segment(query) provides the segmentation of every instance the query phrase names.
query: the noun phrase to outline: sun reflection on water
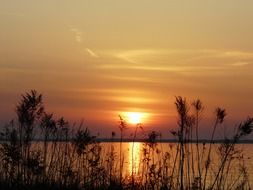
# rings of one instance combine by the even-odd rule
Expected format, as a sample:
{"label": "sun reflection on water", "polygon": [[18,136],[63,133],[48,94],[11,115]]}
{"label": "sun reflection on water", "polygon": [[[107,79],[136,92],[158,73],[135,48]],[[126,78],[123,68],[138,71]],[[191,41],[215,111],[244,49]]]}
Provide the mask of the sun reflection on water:
{"label": "sun reflection on water", "polygon": [[136,142],[134,143],[129,143],[129,162],[128,171],[131,176],[132,174],[136,176],[138,173],[140,163],[141,153],[141,143]]}

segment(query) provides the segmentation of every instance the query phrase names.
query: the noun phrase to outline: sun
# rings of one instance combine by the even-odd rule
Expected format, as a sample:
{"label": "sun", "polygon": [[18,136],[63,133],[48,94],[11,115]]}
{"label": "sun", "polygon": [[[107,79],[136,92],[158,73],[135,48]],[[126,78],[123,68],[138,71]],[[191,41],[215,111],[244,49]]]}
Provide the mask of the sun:
{"label": "sun", "polygon": [[142,122],[142,114],[137,112],[130,112],[128,113],[127,114],[127,115],[129,123],[133,124],[137,124]]}
{"label": "sun", "polygon": [[147,122],[148,117],[149,119],[150,114],[146,112],[140,112],[131,111],[127,112],[121,112],[121,114],[127,123],[132,125],[143,124],[145,123],[143,122]]}

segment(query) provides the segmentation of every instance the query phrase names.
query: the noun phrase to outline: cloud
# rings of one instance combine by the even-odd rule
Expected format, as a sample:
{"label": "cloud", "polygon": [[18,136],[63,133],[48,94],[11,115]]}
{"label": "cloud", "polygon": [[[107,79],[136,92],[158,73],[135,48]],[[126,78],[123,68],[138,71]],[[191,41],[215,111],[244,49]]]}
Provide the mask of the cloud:
{"label": "cloud", "polygon": [[134,67],[139,66],[143,66],[147,67],[152,66],[161,67],[168,66],[172,66],[189,67],[187,66],[196,67],[206,66],[211,67],[220,67],[232,65],[237,66],[242,66],[247,65],[252,63],[253,59],[253,52],[235,51],[230,51],[211,49],[178,49],[138,49],[134,50],[129,50],[114,52],[110,55],[120,59],[129,63]]}
{"label": "cloud", "polygon": [[79,43],[81,43],[83,41],[82,37],[82,33],[79,29],[72,27],[71,26],[70,31],[74,33],[75,37],[75,41]]}
{"label": "cloud", "polygon": [[[70,27],[70,31],[74,34],[75,40],[76,42],[81,44],[83,42],[82,33],[83,35],[82,31],[77,28],[73,27]],[[86,52],[91,56],[96,58],[99,57],[95,52],[88,48],[85,48],[84,51]]]}
{"label": "cloud", "polygon": [[86,48],[85,50],[90,56],[98,58],[97,57],[99,56],[95,53],[93,52],[95,51],[90,50],[92,49]]}
{"label": "cloud", "polygon": [[223,56],[230,57],[245,59],[253,59],[253,52],[236,51],[225,51],[223,54]]}
{"label": "cloud", "polygon": [[138,63],[138,60],[135,59],[141,56],[145,56],[146,55],[160,53],[156,50],[148,49],[141,49],[139,50],[133,50],[125,51],[118,53],[115,55],[116,57],[124,60],[131,63]]}
{"label": "cloud", "polygon": [[187,75],[202,76],[217,75],[228,74],[237,67],[242,67],[253,65],[253,52],[249,51],[241,51],[218,49],[134,49],[130,50],[109,50],[101,52],[100,53],[103,57],[107,57],[110,61],[104,62],[104,64],[99,65],[102,69],[113,70],[120,70],[122,69],[129,70],[129,72],[140,72],[144,75],[154,73],[160,73],[160,75],[167,73],[184,76]]}
{"label": "cloud", "polygon": [[245,62],[247,61],[243,62],[245,61],[239,61],[241,62],[236,62],[230,65],[235,66],[245,66],[251,64],[250,62]]}
{"label": "cloud", "polygon": [[184,49],[137,49],[133,50],[129,50],[114,52],[112,55],[118,58],[128,61],[128,62],[137,63],[139,58],[146,57],[157,56],[155,57],[162,56],[166,56],[170,57],[172,56],[176,56],[179,58],[183,57],[190,58],[194,59],[194,60],[198,59],[209,58],[216,58],[247,59],[253,59],[253,52],[235,51],[216,50],[214,49]]}

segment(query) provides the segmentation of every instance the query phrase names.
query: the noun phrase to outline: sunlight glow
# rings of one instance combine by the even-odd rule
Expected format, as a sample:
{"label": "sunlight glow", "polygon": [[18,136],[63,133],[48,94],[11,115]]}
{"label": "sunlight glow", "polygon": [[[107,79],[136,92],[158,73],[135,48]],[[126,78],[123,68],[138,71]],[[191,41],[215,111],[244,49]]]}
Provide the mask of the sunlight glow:
{"label": "sunlight glow", "polygon": [[143,118],[143,114],[138,112],[130,112],[126,113],[126,114],[128,122],[132,124],[136,124],[141,123]]}

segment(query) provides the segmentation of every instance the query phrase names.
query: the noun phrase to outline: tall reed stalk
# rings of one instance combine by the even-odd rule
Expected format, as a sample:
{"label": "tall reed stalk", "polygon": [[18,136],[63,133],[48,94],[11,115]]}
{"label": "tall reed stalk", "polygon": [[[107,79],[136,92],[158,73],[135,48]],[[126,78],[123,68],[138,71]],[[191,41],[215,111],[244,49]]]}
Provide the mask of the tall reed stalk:
{"label": "tall reed stalk", "polygon": [[123,134],[124,131],[127,127],[126,121],[124,120],[122,116],[119,115],[119,120],[120,118],[119,122],[119,126],[118,126],[120,130],[120,154],[119,152],[120,156],[120,161],[119,159],[120,163],[120,170],[119,168],[120,172],[120,184],[122,184],[122,178],[123,166],[122,151]]}

